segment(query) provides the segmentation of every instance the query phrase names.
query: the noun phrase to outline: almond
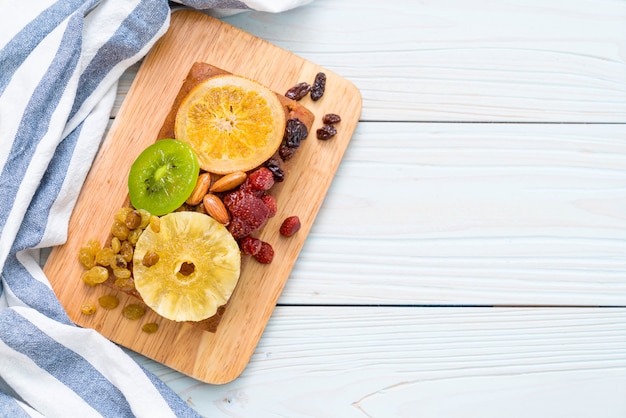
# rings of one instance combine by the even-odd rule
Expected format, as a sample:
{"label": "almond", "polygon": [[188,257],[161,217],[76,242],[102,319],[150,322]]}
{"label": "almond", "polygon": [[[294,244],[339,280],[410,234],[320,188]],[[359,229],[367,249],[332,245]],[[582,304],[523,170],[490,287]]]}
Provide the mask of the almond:
{"label": "almond", "polygon": [[203,173],[198,176],[196,185],[193,191],[189,197],[186,201],[187,204],[194,206],[200,204],[203,200],[204,197],[208,192],[211,182],[211,178],[210,173]]}
{"label": "almond", "polygon": [[229,222],[229,216],[226,208],[223,203],[219,197],[213,194],[209,193],[204,196],[203,200],[203,204],[206,211],[208,215],[212,217],[219,222],[227,226]]}
{"label": "almond", "polygon": [[213,192],[222,192],[231,190],[240,185],[246,180],[247,176],[248,175],[244,172],[239,171],[231,173],[225,175],[219,179],[211,186],[210,191]]}

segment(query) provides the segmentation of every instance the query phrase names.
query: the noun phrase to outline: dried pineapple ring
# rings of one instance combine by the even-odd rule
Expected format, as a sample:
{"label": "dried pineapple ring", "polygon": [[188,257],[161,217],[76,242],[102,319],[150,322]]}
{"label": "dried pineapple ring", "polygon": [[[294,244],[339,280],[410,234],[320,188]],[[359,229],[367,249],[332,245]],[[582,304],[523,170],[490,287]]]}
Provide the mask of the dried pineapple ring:
{"label": "dried pineapple ring", "polygon": [[[206,215],[195,212],[174,212],[161,217],[160,231],[156,232],[151,228],[146,228],[136,244],[133,262],[133,274],[136,288],[146,304],[160,315],[173,321],[201,321],[214,315],[219,307],[227,302],[238,282],[241,259],[239,247],[232,236],[223,225]],[[145,253],[151,250],[159,255],[157,263],[147,268],[142,262]]]}

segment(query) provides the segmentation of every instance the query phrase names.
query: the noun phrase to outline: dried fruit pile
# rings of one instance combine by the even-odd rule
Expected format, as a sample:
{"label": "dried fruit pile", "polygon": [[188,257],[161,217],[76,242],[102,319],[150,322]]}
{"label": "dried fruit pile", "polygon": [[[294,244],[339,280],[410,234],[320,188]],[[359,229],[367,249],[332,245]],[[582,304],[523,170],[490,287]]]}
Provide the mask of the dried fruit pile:
{"label": "dried fruit pile", "polygon": [[[260,230],[277,212],[277,202],[271,191],[274,185],[285,180],[284,163],[292,159],[309,133],[307,125],[295,115],[288,113],[273,93],[254,81],[231,75],[210,78],[191,89],[179,104],[175,125],[176,139],[159,140],[142,152],[131,168],[128,182],[131,207],[120,208],[111,226],[111,242],[103,247],[94,239],[79,251],[79,259],[85,270],[83,281],[90,286],[106,283],[138,297],[163,317],[177,321],[201,321],[214,315],[226,304],[237,282],[241,253],[263,264],[271,263],[274,257],[274,247],[256,237]],[[287,91],[285,97],[297,101],[309,94],[312,100],[318,101],[325,92],[326,75],[319,72],[311,85],[303,81]],[[323,125],[317,132],[318,139],[327,140],[336,134],[335,126],[342,119],[333,113],[324,115]],[[279,232],[284,237],[294,236],[301,227],[299,216],[293,215],[284,219]],[[124,315],[131,320],[143,316],[142,305],[133,304],[124,308]],[[99,301],[100,306],[111,310],[116,304],[109,296]],[[95,304],[85,303],[83,313],[92,314],[96,311]],[[145,332],[155,332],[159,325],[151,323],[143,326]],[[198,254],[216,254],[202,259]]]}

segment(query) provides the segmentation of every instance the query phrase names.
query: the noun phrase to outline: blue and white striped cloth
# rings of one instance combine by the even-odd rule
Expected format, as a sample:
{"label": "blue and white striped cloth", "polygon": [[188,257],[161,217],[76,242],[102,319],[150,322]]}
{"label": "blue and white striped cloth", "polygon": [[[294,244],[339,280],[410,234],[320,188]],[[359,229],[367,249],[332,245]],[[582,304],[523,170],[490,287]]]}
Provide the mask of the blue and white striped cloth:
{"label": "blue and white striped cloth", "polygon": [[[94,331],[73,325],[55,296],[39,265],[39,249],[62,244],[66,239],[68,221],[81,187],[102,139],[114,100],[120,74],[146,54],[157,39],[167,31],[171,11],[166,0],[50,0],[26,1],[0,0],[0,267],[1,275],[0,318],[0,417],[194,417],[199,415],[165,384],[141,367],[117,346]],[[222,13],[226,9],[252,9],[277,13],[302,4],[308,0],[178,0],[189,7]]]}

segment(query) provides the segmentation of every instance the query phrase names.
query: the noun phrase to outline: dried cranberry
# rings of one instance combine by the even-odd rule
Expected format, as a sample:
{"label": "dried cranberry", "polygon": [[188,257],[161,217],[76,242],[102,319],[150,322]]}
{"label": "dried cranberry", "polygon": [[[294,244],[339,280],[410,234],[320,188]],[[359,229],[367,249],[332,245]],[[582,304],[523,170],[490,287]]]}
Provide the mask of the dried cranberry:
{"label": "dried cranberry", "polygon": [[280,234],[286,237],[289,237],[295,234],[301,228],[301,224],[298,216],[292,216],[285,218],[280,228]]}
{"label": "dried cranberry", "polygon": [[258,253],[254,256],[257,261],[264,264],[268,264],[272,262],[274,255],[274,251],[272,247],[269,243],[262,241],[260,249]]}

